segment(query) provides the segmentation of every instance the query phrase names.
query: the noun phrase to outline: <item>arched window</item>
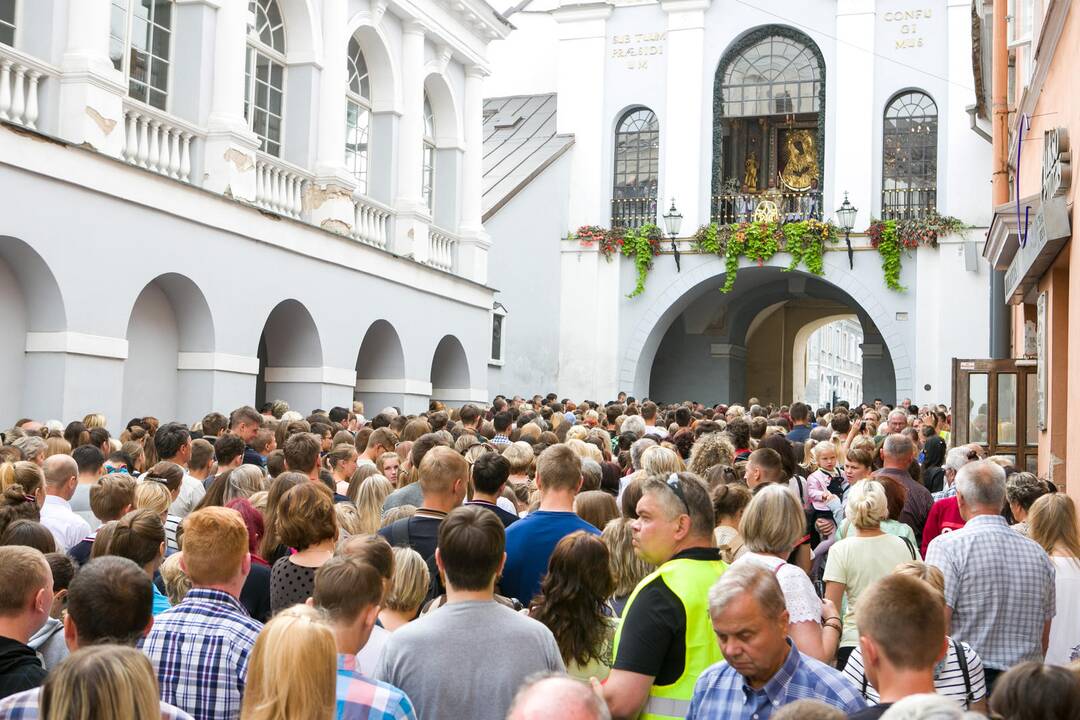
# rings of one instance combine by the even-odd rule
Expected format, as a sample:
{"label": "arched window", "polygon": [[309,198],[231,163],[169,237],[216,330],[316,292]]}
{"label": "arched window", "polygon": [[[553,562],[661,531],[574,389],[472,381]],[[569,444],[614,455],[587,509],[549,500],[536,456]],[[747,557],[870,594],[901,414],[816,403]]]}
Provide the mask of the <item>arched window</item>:
{"label": "arched window", "polygon": [[359,191],[367,195],[368,161],[368,142],[370,130],[370,113],[371,109],[369,76],[366,62],[358,41],[354,37],[349,40],[348,53],[348,75],[345,159],[347,167],[357,181]]}
{"label": "arched window", "polygon": [[[167,104],[173,6],[172,0],[111,0],[110,57],[115,68],[123,73],[128,81],[128,93],[130,97],[162,110],[166,109]],[[0,18],[0,43],[3,37],[3,20]],[[13,3],[0,0],[0,8]]]}
{"label": "arched window", "polygon": [[0,0],[0,44],[4,44],[13,47],[15,43],[15,0]]}
{"label": "arched window", "polygon": [[262,151],[275,156],[280,155],[282,134],[284,77],[285,71],[285,37],[284,22],[277,0],[250,0],[249,11],[254,14],[255,23],[249,30],[246,64],[246,76],[245,115],[251,128],[260,138]]}
{"label": "arched window", "polygon": [[922,217],[936,210],[937,150],[937,134],[938,124],[936,103],[922,91],[913,90],[901,93],[894,97],[885,109],[883,131],[882,211],[883,219],[905,219]]}
{"label": "arched window", "polygon": [[422,198],[429,210],[433,210],[433,197],[435,173],[436,151],[435,142],[436,132],[434,116],[428,96],[425,91],[423,108],[424,118],[424,130],[422,164]]}
{"label": "arched window", "polygon": [[751,31],[736,41],[724,54],[714,78],[714,137],[712,218],[719,223],[746,222],[758,217],[773,217],[785,221],[821,218],[821,189],[824,153],[825,66],[823,56],[809,37],[791,27],[767,26]]}
{"label": "arched window", "polygon": [[618,123],[615,134],[612,212],[612,227],[636,228],[644,224],[656,222],[656,209],[659,151],[659,123],[654,113],[647,108],[636,108],[625,113]]}

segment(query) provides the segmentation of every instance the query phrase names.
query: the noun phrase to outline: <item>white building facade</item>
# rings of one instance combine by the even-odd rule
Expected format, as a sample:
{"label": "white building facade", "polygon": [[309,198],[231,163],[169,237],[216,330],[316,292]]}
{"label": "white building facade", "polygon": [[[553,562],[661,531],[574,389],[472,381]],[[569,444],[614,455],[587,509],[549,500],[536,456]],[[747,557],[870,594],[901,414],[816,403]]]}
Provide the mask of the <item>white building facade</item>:
{"label": "white building facade", "polygon": [[816,407],[833,406],[836,402],[847,401],[852,407],[863,400],[862,385],[862,360],[861,355],[862,327],[854,317],[830,322],[814,331],[807,342],[805,363],[806,371],[805,395],[799,399]]}
{"label": "white building facade", "polygon": [[[810,325],[839,314],[855,316],[863,337],[859,396],[949,402],[950,357],[985,355],[988,271],[975,252],[988,221],[990,137],[969,111],[975,100],[969,0],[753,0],[612,0],[588,3],[528,0],[503,11],[516,31],[491,46],[493,72],[484,89],[498,119],[484,137],[517,136],[522,148],[546,157],[509,189],[496,163],[485,163],[485,221],[493,237],[491,283],[505,309],[503,361],[488,367],[491,392],[520,392],[521,379],[536,378],[566,395],[604,400],[621,390],[662,400],[742,401],[748,394],[786,403],[806,392],[807,372],[791,358],[804,356]],[[723,258],[693,256],[689,238],[702,224],[749,221],[761,200],[774,201],[784,218],[834,220],[846,195],[857,209],[851,263],[841,247],[826,253],[825,276],[779,272],[788,259],[741,269],[734,293],[722,296]],[[609,263],[568,235],[582,225],[631,227],[660,220],[673,201],[682,215],[680,269],[667,254],[656,258],[644,294],[628,299],[635,273],[625,259]],[[880,259],[861,232],[875,219],[919,219],[935,213],[958,218],[971,228],[906,254],[900,292],[885,288]],[[557,350],[530,342],[524,327],[559,312]],[[549,129],[528,109],[550,95]]]}
{"label": "white building facade", "polygon": [[493,297],[487,278],[489,243],[481,218],[482,106],[488,42],[505,37],[512,27],[481,0],[416,3],[403,0],[19,0],[0,4],[0,178],[5,207],[0,224],[0,306],[6,310],[0,345],[0,425],[22,416],[68,419],[93,411],[105,413],[112,425],[146,414],[192,422],[210,409],[226,410],[263,399],[283,398],[302,411],[366,400],[370,405],[425,409],[429,399],[485,401]]}

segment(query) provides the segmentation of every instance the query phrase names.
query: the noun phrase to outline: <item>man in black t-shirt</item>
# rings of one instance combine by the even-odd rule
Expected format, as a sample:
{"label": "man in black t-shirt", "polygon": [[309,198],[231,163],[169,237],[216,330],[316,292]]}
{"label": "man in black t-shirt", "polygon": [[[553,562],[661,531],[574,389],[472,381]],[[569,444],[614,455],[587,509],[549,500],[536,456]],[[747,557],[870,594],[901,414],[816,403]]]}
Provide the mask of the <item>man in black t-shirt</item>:
{"label": "man in black t-shirt", "polygon": [[474,490],[473,499],[466,503],[480,506],[489,509],[497,515],[505,528],[519,519],[517,515],[498,506],[497,501],[501,496],[510,472],[510,462],[498,452],[488,452],[478,457],[474,462],[472,468],[472,478]]}

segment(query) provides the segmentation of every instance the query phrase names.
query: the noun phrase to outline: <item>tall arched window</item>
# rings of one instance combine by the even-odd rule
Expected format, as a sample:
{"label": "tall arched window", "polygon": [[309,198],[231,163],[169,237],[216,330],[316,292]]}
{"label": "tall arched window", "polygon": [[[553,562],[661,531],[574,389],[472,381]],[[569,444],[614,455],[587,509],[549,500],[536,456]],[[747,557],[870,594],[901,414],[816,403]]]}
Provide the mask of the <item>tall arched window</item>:
{"label": "tall arched window", "polygon": [[364,56],[357,40],[353,36],[348,45],[348,77],[345,159],[347,167],[357,181],[359,191],[367,195],[368,161],[368,141],[370,130],[370,112],[371,108],[369,74]]}
{"label": "tall arched window", "polygon": [[255,22],[249,31],[246,64],[246,76],[245,115],[251,128],[260,138],[262,151],[275,156],[280,155],[282,134],[284,77],[285,71],[285,37],[284,22],[277,0],[250,0],[249,11],[254,14]]}
{"label": "tall arched window", "polygon": [[896,95],[886,107],[883,128],[882,203],[882,218],[887,219],[905,219],[922,217],[936,210],[937,152],[937,136],[938,122],[936,105],[929,95],[912,89]]}
{"label": "tall arched window", "polygon": [[618,123],[615,134],[612,212],[612,227],[636,228],[644,224],[656,222],[656,208],[658,177],[659,145],[659,125],[655,114],[647,108],[636,108],[625,113]]}
{"label": "tall arched window", "polygon": [[435,177],[436,148],[435,143],[436,132],[434,116],[428,96],[425,91],[423,108],[424,118],[424,130],[422,164],[422,197],[429,210],[433,210],[434,181]]}
{"label": "tall arched window", "polygon": [[[111,0],[110,57],[115,68],[123,73],[128,81],[128,93],[130,97],[162,110],[166,109],[167,103],[173,5],[172,0]],[[2,39],[2,20],[0,20],[0,42]],[[6,4],[4,0],[0,0],[0,9]]]}
{"label": "tall arched window", "polygon": [[808,36],[790,27],[776,25],[755,29],[737,40],[725,53],[714,77],[713,219],[720,223],[743,222],[762,217],[787,221],[821,217],[821,189],[824,155],[825,62],[819,49]]}
{"label": "tall arched window", "polygon": [[14,39],[15,35],[15,9],[16,4],[15,0],[0,0],[0,44],[4,44],[13,47],[15,43]]}

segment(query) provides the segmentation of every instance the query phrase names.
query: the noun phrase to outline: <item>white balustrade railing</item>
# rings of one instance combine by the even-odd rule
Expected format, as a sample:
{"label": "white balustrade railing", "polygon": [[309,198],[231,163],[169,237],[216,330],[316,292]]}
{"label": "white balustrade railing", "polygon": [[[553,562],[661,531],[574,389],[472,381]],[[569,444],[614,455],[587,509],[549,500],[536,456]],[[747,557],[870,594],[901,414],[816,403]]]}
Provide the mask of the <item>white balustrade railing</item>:
{"label": "white balustrade railing", "polygon": [[128,163],[183,182],[190,182],[192,165],[192,142],[200,133],[195,127],[157,110],[130,100],[124,100],[124,129],[122,157]]}
{"label": "white balustrade railing", "polygon": [[12,48],[0,45],[0,121],[7,121],[36,131],[39,117],[41,84],[44,78],[57,74],[57,70]]}
{"label": "white balustrade railing", "polygon": [[258,153],[256,163],[256,191],[255,204],[272,212],[299,219],[302,213],[304,184],[310,180],[310,175],[297,167],[263,153]]}
{"label": "white balustrade railing", "polygon": [[386,250],[389,243],[390,219],[393,214],[392,209],[367,197],[354,195],[355,217],[352,229],[352,237],[360,242]]}
{"label": "white balustrade railing", "polygon": [[445,231],[431,226],[428,233],[429,249],[427,264],[446,271],[452,271],[455,249],[457,238]]}

